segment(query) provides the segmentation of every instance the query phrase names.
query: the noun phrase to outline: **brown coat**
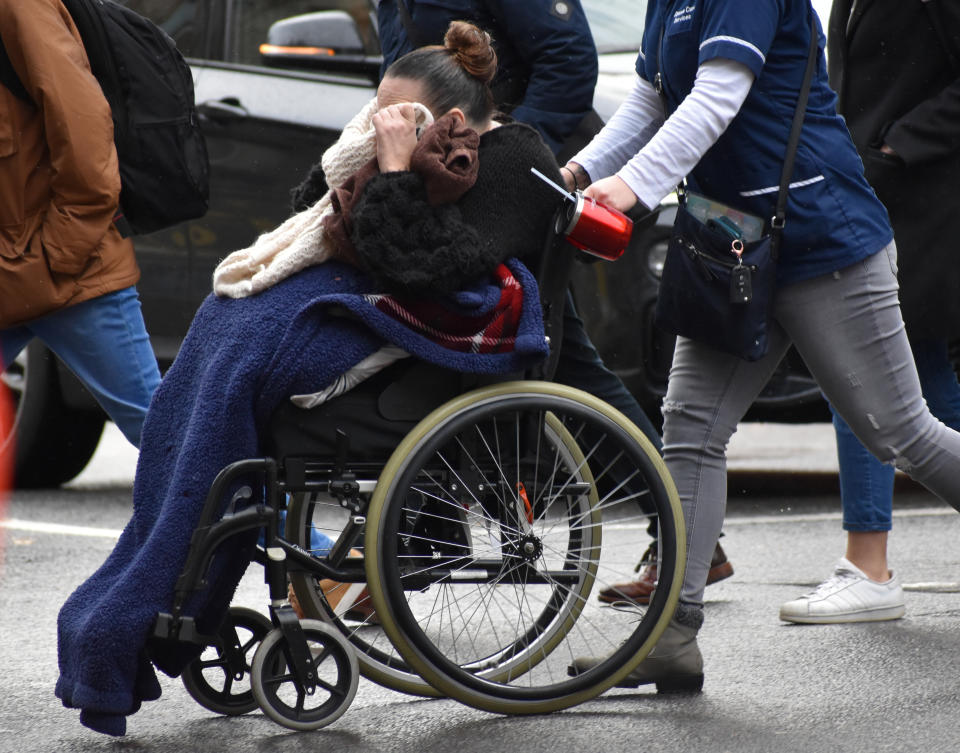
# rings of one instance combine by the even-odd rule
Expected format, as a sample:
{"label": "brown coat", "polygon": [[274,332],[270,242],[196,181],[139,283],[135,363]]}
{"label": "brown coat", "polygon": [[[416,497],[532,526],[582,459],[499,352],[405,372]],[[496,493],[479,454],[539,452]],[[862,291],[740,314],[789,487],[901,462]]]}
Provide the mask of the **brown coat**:
{"label": "brown coat", "polygon": [[109,107],[90,69],[75,25],[59,0],[0,0],[0,35],[11,62],[34,104],[20,100],[0,84],[0,329],[40,317],[41,315],[136,284],[139,276],[131,241],[122,238],[112,223],[118,204],[120,181]]}

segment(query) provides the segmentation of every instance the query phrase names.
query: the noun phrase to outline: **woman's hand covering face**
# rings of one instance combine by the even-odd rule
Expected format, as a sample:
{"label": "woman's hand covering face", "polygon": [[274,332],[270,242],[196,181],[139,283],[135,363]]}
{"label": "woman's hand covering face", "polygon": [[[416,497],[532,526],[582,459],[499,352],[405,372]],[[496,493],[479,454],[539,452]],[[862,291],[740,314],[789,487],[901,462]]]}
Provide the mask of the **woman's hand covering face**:
{"label": "woman's hand covering face", "polygon": [[372,122],[376,132],[377,142],[377,155],[380,171],[385,172],[406,171],[410,169],[410,159],[417,142],[415,109],[410,102],[388,105],[373,115]]}

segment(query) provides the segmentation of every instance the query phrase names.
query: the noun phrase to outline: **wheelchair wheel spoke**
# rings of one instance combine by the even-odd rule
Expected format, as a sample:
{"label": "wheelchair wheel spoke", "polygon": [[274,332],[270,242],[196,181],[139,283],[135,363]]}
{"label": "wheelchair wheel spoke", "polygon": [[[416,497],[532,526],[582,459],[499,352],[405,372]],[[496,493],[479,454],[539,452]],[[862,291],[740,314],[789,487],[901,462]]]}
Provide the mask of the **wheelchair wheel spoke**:
{"label": "wheelchair wheel spoke", "polygon": [[[513,393],[495,388],[477,391],[476,401],[436,415],[431,424],[395,453],[389,486],[379,487],[372,503],[375,538],[368,537],[368,548],[375,548],[380,597],[389,605],[395,628],[391,635],[403,655],[417,656],[418,668],[442,691],[481,708],[509,713],[519,708],[536,711],[558,708],[612,683],[613,673],[632,667],[652,645],[653,630],[666,622],[669,601],[677,598],[681,535],[679,506],[661,460],[628,419],[578,392],[540,383],[525,383]],[[653,520],[664,533],[663,590],[647,607],[613,606],[597,598],[598,592],[632,579],[637,555],[646,548],[646,527]],[[606,651],[611,657],[581,678],[568,676],[567,668],[576,657]]]}

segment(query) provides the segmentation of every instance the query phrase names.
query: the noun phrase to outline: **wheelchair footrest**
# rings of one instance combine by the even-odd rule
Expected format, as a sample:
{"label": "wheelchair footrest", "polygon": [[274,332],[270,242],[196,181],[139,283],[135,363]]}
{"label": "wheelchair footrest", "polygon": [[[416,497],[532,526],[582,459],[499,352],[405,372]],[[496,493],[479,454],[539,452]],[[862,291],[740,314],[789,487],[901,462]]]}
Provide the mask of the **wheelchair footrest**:
{"label": "wheelchair footrest", "polygon": [[155,622],[152,637],[162,640],[175,641],[203,646],[212,645],[216,640],[216,635],[208,635],[200,633],[197,629],[193,617],[175,617],[168,613],[159,613]]}

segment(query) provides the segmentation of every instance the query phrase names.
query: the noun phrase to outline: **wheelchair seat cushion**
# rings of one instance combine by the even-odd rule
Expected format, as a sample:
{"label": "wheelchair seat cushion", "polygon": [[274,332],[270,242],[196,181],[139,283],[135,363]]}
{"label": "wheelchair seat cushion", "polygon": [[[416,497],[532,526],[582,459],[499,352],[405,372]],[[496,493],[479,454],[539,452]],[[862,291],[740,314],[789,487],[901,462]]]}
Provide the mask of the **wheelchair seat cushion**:
{"label": "wheelchair seat cushion", "polygon": [[306,411],[285,400],[271,416],[266,450],[277,458],[308,456],[333,459],[337,451],[337,433],[340,429],[347,437],[349,444],[349,459],[355,461],[386,461],[405,435],[428,413],[477,383],[477,375],[467,375],[413,359],[405,359],[391,365],[339,397]]}

